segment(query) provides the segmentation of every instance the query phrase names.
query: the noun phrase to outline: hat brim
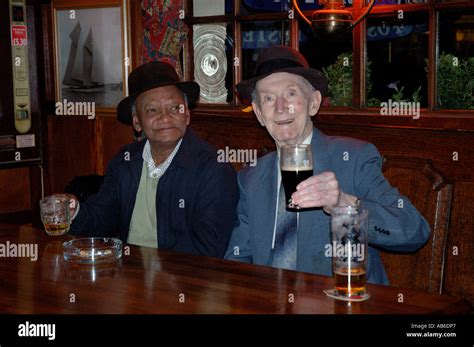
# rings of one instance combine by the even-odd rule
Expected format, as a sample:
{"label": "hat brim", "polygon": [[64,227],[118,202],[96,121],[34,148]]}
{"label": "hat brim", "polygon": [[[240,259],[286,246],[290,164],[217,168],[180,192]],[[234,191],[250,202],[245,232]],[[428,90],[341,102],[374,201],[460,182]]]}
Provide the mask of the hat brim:
{"label": "hat brim", "polygon": [[289,68],[278,69],[268,73],[240,82],[236,87],[238,93],[243,103],[247,105],[250,105],[252,101],[252,93],[255,88],[256,83],[260,80],[272,74],[281,72],[285,72],[298,75],[303,77],[310,82],[313,87],[320,92],[323,97],[327,95],[328,89],[328,84],[326,76],[318,70],[310,68],[302,67],[287,67]]}
{"label": "hat brim", "polygon": [[189,81],[191,82],[162,83],[158,83],[142,90],[136,94],[130,95],[122,100],[117,107],[117,119],[122,123],[126,125],[132,125],[132,106],[138,96],[145,91],[150,90],[156,88],[174,85],[181,89],[186,96],[188,101],[188,107],[193,108],[198,100],[200,93],[200,89],[199,85],[195,82]]}

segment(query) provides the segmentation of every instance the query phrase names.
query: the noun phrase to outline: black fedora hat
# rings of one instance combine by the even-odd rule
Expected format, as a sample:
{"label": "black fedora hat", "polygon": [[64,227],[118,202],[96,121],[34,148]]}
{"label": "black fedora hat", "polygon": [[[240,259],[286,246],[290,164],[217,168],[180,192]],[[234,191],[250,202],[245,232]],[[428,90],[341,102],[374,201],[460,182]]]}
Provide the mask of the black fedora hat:
{"label": "black fedora hat", "polygon": [[188,105],[192,107],[199,97],[200,91],[199,85],[195,82],[181,82],[180,79],[173,66],[168,63],[159,61],[153,61],[140,66],[131,72],[128,77],[128,82],[129,96],[123,99],[117,106],[117,117],[120,122],[127,125],[132,125],[132,106],[138,95],[148,90],[171,85],[175,85],[181,89],[186,96],[188,101]]}
{"label": "black fedora hat", "polygon": [[320,71],[316,69],[310,68],[308,63],[304,57],[297,51],[287,46],[274,46],[262,50],[257,61],[255,77],[243,81],[236,86],[238,92],[242,100],[246,104],[250,104],[252,100],[252,93],[255,88],[256,83],[260,80],[274,73],[282,72],[286,72],[302,76],[309,81],[316,90],[319,90],[322,96],[327,96],[328,84],[326,76]]}

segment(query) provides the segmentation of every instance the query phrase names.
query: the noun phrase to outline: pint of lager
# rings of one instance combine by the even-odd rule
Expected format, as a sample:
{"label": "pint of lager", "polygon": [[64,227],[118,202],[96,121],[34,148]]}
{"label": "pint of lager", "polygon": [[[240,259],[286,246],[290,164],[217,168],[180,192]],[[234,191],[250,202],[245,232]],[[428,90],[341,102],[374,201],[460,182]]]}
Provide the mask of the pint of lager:
{"label": "pint of lager", "polygon": [[357,295],[362,295],[366,293],[366,277],[368,246],[368,210],[360,207],[352,206],[340,206],[332,209],[331,214],[331,236],[332,242],[331,246],[332,252],[333,273],[335,282],[335,289],[338,295],[350,297]]}
{"label": "pint of lager", "polygon": [[285,196],[287,204],[287,209],[293,210],[299,207],[291,202],[291,196],[296,190],[297,185],[313,175],[313,170],[312,151],[310,145],[285,145],[280,148],[280,165],[282,182],[285,192]]}
{"label": "pint of lager", "polygon": [[58,194],[43,198],[40,202],[40,209],[41,217],[45,230],[48,235],[55,236],[64,235],[69,231],[71,222],[70,207],[70,198],[65,194]]}

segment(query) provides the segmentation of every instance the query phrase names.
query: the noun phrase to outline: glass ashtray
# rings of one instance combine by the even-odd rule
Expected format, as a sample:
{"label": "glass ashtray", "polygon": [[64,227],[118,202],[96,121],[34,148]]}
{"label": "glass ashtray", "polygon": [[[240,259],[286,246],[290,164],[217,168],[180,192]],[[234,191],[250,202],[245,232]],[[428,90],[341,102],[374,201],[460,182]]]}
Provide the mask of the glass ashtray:
{"label": "glass ashtray", "polygon": [[63,243],[63,256],[66,261],[81,264],[95,264],[111,262],[115,261],[121,258],[122,254],[122,241],[116,238],[108,238],[92,237],[90,238],[83,238],[67,241]]}

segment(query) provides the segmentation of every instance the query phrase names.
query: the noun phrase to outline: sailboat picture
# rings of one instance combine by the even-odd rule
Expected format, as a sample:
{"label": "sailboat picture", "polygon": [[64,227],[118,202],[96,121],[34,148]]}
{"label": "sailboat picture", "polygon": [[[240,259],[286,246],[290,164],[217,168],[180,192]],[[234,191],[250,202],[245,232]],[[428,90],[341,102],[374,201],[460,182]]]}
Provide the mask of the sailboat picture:
{"label": "sailboat picture", "polygon": [[109,8],[85,9],[75,10],[71,19],[71,10],[57,10],[58,60],[59,65],[58,82],[60,95],[58,99],[76,102],[95,102],[96,106],[103,107],[115,107],[124,95],[123,74],[123,48],[120,8],[116,7]]}

